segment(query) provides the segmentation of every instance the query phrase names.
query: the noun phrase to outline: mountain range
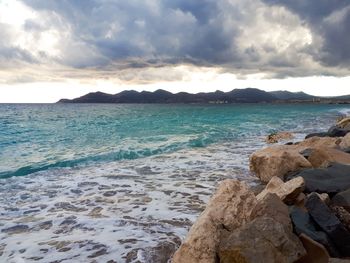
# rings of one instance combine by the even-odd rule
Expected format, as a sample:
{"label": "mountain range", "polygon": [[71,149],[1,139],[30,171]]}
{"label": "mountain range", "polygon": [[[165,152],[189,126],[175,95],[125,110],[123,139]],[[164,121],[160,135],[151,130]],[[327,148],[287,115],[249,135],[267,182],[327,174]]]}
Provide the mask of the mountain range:
{"label": "mountain range", "polygon": [[278,102],[301,102],[305,101],[314,102],[326,101],[333,102],[348,102],[350,96],[344,96],[328,98],[318,97],[301,92],[278,91],[268,92],[253,88],[248,88],[244,89],[237,89],[227,92],[218,91],[205,93],[203,92],[194,94],[185,92],[173,93],[160,89],[153,92],[145,91],[139,92],[132,90],[127,90],[113,95],[101,92],[97,92],[89,93],[85,95],[71,100],[67,99],[62,99],[57,103],[247,103]]}

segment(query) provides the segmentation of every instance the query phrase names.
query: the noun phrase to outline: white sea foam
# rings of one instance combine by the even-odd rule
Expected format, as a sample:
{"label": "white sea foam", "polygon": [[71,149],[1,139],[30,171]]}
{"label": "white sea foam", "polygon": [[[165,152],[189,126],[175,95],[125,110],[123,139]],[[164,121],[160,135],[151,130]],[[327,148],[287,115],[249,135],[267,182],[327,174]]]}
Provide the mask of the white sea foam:
{"label": "white sea foam", "polygon": [[[252,185],[259,183],[248,171],[248,160],[251,153],[265,145],[263,136],[239,141],[215,144],[205,148],[196,148],[134,160],[106,163],[92,166],[51,170],[22,177],[14,177],[0,180],[0,256],[6,262],[146,262],[163,261],[169,257],[186,235],[191,225],[204,208],[219,181],[229,178],[236,178]],[[298,134],[297,139],[303,138],[304,134]]]}

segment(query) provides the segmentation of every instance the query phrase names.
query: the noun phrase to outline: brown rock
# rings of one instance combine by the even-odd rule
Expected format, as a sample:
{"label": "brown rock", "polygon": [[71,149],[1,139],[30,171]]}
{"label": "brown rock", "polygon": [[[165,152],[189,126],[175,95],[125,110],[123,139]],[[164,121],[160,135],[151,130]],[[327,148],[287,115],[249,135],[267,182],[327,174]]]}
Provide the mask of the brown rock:
{"label": "brown rock", "polygon": [[343,259],[335,258],[331,258],[329,261],[329,263],[350,263],[350,259]]}
{"label": "brown rock", "polygon": [[303,156],[299,152],[299,147],[296,145],[280,145],[276,146],[273,146],[256,152],[251,155],[250,160],[250,170],[254,173],[264,182],[269,182],[272,177],[276,176],[282,178],[288,173],[293,172],[307,168],[311,168],[312,166],[308,160]]}
{"label": "brown rock", "polygon": [[330,258],[330,257],[327,251],[323,245],[315,241],[306,235],[302,233],[299,237],[299,238],[303,244],[303,245],[306,250],[307,254],[299,260],[298,259],[297,263],[328,263]]}
{"label": "brown rock", "polygon": [[309,155],[308,160],[312,165],[315,168],[323,168],[327,167],[332,163],[334,162],[342,164],[350,164],[350,154],[344,152],[333,148],[317,148],[312,150],[311,154]]}
{"label": "brown rock", "polygon": [[340,128],[344,128],[350,124],[350,117],[346,117],[342,119],[338,122],[337,122],[336,126]]}
{"label": "brown rock", "polygon": [[306,196],[304,193],[300,193],[296,199],[295,200],[294,205],[296,205],[298,207],[306,210],[305,206],[305,202]]}
{"label": "brown rock", "polygon": [[260,217],[242,227],[234,232],[221,242],[219,252],[220,263],[262,263],[266,262],[273,263],[280,263],[295,262],[306,254],[306,252],[300,240],[288,229],[282,224],[271,218],[264,217]]}
{"label": "brown rock", "polygon": [[272,143],[278,143],[280,141],[285,140],[289,140],[294,138],[293,134],[289,132],[277,132],[279,133],[274,133],[267,136],[266,141],[266,142],[271,144]]}
{"label": "brown rock", "polygon": [[341,149],[346,149],[350,148],[350,133],[347,134],[347,135],[343,137],[341,143],[339,145]]}
{"label": "brown rock", "polygon": [[267,185],[265,189],[258,195],[257,194],[257,199],[260,200],[267,194],[270,193],[275,193],[281,200],[287,204],[293,204],[299,195],[301,193],[302,193],[305,187],[305,182],[303,178],[302,177],[298,177],[294,178],[291,180],[284,183],[281,179],[277,177],[273,177]]}
{"label": "brown rock", "polygon": [[186,239],[174,255],[173,259],[173,263],[212,263],[216,262],[217,252],[218,246],[224,234],[237,228],[248,221],[250,217],[251,211],[254,207],[256,203],[256,199],[254,195],[244,183],[234,180],[226,180],[221,182],[217,191],[212,197],[203,213],[199,217],[192,227]]}
{"label": "brown rock", "polygon": [[335,137],[313,137],[306,139],[297,145],[300,151],[310,148],[312,149],[317,148],[337,148],[341,142],[343,140],[342,139]]}
{"label": "brown rock", "polygon": [[291,231],[293,230],[292,224],[289,215],[289,211],[287,205],[285,205],[277,195],[273,193],[267,193],[262,199],[258,201],[258,202],[252,211],[250,216],[250,220],[253,220],[259,217],[267,217],[271,218],[285,226]]}

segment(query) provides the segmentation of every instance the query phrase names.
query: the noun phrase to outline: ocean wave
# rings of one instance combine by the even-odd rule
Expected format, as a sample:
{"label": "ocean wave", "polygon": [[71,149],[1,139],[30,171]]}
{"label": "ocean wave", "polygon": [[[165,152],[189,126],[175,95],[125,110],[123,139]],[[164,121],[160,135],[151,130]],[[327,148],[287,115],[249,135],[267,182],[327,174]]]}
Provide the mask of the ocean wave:
{"label": "ocean wave", "polygon": [[31,165],[24,166],[14,171],[10,171],[0,172],[0,179],[8,178],[15,176],[23,176],[38,172],[45,171],[50,169],[82,166],[96,163],[117,161],[124,160],[130,160],[142,158],[166,153],[171,153],[183,149],[188,148],[192,148],[205,147],[216,141],[206,136],[200,136],[196,138],[189,138],[189,140],[185,142],[174,142],[167,145],[163,145],[153,149],[151,148],[147,148],[132,150],[127,150],[121,149],[119,150],[101,154],[87,156],[87,157],[78,158],[70,160],[60,160],[56,162],[50,163],[35,163]]}
{"label": "ocean wave", "polygon": [[338,112],[342,115],[349,116],[350,114],[350,107],[346,107],[348,108],[344,108],[336,109],[337,113]]}

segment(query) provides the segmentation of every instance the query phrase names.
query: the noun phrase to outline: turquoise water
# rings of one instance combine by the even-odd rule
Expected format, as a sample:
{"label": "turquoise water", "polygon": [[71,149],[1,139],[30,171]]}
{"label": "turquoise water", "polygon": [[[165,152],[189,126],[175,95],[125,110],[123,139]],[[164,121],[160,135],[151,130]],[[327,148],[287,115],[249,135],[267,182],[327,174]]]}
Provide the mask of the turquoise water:
{"label": "turquoise water", "polygon": [[5,262],[113,262],[140,262],[145,263],[164,262],[164,258],[169,258],[185,237],[191,225],[202,211],[220,181],[228,178],[241,180],[252,186],[259,183],[257,178],[249,172],[249,156],[256,150],[266,146],[265,138],[270,132],[287,130],[295,134],[294,142],[300,140],[308,133],[328,129],[342,113],[350,113],[350,108],[343,105],[275,105],[265,104],[205,105],[90,105],[54,104],[50,105],[0,105],[0,258]]}
{"label": "turquoise water", "polygon": [[344,110],[345,106],[325,105],[270,105],[266,104],[212,105],[111,105],[48,104],[44,105],[0,105],[0,178],[25,175],[58,167],[72,167],[100,162],[111,162],[126,159],[134,159],[176,151],[187,148],[205,147],[209,144],[235,140],[243,140],[247,137],[267,134],[273,131],[282,130],[301,132],[309,132],[316,131],[336,115],[338,110]]}

